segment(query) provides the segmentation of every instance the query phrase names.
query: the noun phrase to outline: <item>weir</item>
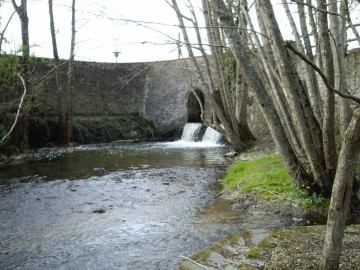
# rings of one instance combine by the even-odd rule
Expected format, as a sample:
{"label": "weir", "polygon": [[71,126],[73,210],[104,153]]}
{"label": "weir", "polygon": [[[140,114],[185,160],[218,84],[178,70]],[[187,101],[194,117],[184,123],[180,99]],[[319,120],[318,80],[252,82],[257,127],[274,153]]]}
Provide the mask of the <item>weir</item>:
{"label": "weir", "polygon": [[202,124],[200,123],[188,123],[184,126],[181,139],[182,141],[191,142],[196,142],[201,141],[204,129]]}
{"label": "weir", "polygon": [[215,144],[220,144],[223,138],[222,134],[221,134],[215,130],[210,127],[206,127],[201,123],[188,123],[184,125],[181,141],[192,142],[203,142]]}

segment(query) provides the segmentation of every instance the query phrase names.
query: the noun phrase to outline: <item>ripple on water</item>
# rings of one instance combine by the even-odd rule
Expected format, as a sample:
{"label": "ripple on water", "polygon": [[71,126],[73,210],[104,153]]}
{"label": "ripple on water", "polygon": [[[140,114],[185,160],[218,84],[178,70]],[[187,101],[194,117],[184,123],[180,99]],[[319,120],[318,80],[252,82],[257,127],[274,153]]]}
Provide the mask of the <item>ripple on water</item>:
{"label": "ripple on water", "polygon": [[179,254],[188,254],[203,246],[208,232],[199,231],[193,220],[196,212],[213,198],[215,192],[208,187],[209,183],[215,181],[218,170],[210,168],[193,168],[177,166],[172,168],[153,169],[145,166],[140,170],[129,169],[75,181],[64,180],[29,182],[1,186],[0,194],[6,200],[1,202],[1,225],[2,233],[0,237],[3,252],[0,257],[1,268],[8,269],[14,264],[28,269],[55,268],[62,266],[71,269],[82,267],[89,269],[126,269],[130,265],[143,269],[147,265],[152,270],[156,265],[162,269],[172,269],[177,265]]}
{"label": "ripple on water", "polygon": [[219,175],[224,173],[226,162],[223,156],[225,149],[217,147],[209,148],[171,148],[154,144],[141,145],[93,146],[70,149],[43,150],[41,162],[25,164],[21,167],[11,167],[0,172],[0,178],[13,180],[0,183],[0,269],[20,268],[25,269],[176,269],[180,261],[179,255],[189,256],[197,251],[209,246],[213,242],[232,232],[241,230],[240,219],[224,205],[222,210],[214,199],[219,190],[216,184]]}

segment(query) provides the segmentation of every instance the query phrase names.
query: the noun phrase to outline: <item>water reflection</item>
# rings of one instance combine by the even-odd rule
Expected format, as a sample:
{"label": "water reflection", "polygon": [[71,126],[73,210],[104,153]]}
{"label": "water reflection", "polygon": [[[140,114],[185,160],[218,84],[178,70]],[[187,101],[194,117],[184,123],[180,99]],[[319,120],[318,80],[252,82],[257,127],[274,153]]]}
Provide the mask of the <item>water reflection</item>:
{"label": "water reflection", "polygon": [[227,148],[217,145],[209,145],[198,143],[189,144],[185,145],[181,143],[136,143],[134,144],[114,144],[82,146],[73,148],[43,149],[39,150],[36,154],[37,160],[20,164],[10,166],[0,169],[0,180],[4,181],[8,179],[34,176],[45,177],[49,180],[54,179],[81,179],[95,175],[98,176],[123,169],[143,167],[145,166],[156,168],[179,166],[213,166],[226,165],[226,161],[222,156]]}

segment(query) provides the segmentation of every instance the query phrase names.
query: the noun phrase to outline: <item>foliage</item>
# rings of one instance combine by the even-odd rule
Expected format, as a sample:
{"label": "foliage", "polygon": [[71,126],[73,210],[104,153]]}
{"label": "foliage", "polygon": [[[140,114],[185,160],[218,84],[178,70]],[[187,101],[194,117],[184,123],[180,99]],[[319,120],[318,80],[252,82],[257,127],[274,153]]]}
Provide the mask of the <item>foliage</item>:
{"label": "foliage", "polygon": [[14,55],[0,55],[0,94],[1,94],[7,90],[9,91],[13,89],[17,89],[21,82],[19,80],[17,76],[18,71],[21,70],[21,60],[18,56]]}
{"label": "foliage", "polygon": [[287,172],[279,156],[277,155],[270,155],[265,157],[251,161],[240,162],[234,166],[224,178],[225,190],[237,188],[239,193],[252,193],[257,195],[261,198],[268,200],[277,200],[295,205],[305,209],[309,209],[319,207],[324,207],[328,205],[329,200],[322,197],[314,197],[308,194],[305,187],[302,189],[298,188]]}
{"label": "foliage", "polygon": [[[0,155],[4,155],[9,156],[13,154],[16,150],[16,149],[13,145],[9,144],[9,138],[8,138],[3,141],[0,141]],[[4,137],[7,132],[6,131],[6,130],[2,124],[0,124],[0,140]]]}

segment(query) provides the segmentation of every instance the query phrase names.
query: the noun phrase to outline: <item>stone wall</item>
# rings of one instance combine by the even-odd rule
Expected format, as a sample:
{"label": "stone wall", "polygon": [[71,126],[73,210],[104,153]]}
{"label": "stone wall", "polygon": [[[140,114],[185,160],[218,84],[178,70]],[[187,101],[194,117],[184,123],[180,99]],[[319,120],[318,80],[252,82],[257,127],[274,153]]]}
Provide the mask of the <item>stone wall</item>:
{"label": "stone wall", "polygon": [[360,97],[360,49],[357,49],[350,51],[346,57],[346,65],[351,68],[347,69],[348,73],[346,74],[347,78],[349,93],[354,94],[358,97]]}
{"label": "stone wall", "polygon": [[[170,135],[184,126],[188,118],[188,100],[191,92],[189,82],[189,74],[195,89],[197,84],[196,74],[187,68],[190,64],[188,60],[167,61],[144,63],[123,63],[119,64],[111,63],[75,62],[75,74],[76,86],[74,102],[74,116],[80,118],[99,118],[105,116],[139,115],[153,122],[158,136]],[[64,63],[60,70],[61,93],[56,91],[54,74],[49,77],[36,87],[34,92],[39,93],[30,101],[36,104],[36,115],[43,117],[56,117],[58,113],[59,97],[64,96],[67,88],[67,63]],[[360,93],[360,50],[350,51],[345,62],[350,66],[348,76],[349,89],[353,94],[356,90],[358,97]],[[251,129],[257,134],[258,128],[266,126],[255,108],[250,108],[251,115],[249,116]],[[39,78],[49,71],[49,66],[39,65],[36,70]]]}
{"label": "stone wall", "polygon": [[[154,123],[158,135],[162,136],[170,134],[184,126],[187,121],[187,101],[190,91],[187,73],[181,67],[185,61],[168,61],[145,63],[111,64],[107,63],[75,62],[75,73],[76,87],[74,97],[74,117],[81,117],[122,116],[120,115],[138,114]],[[58,113],[58,101],[60,96],[65,94],[67,88],[66,81],[67,64],[62,67],[60,74],[60,79],[62,90],[61,94],[55,91],[55,75],[49,78],[37,87],[38,94],[38,110],[40,115],[47,117],[55,117]]]}

